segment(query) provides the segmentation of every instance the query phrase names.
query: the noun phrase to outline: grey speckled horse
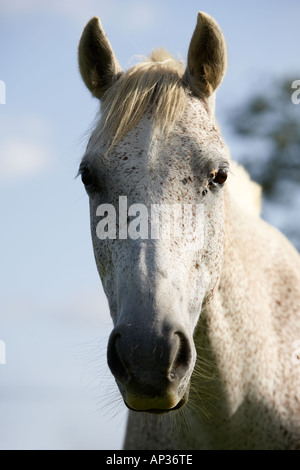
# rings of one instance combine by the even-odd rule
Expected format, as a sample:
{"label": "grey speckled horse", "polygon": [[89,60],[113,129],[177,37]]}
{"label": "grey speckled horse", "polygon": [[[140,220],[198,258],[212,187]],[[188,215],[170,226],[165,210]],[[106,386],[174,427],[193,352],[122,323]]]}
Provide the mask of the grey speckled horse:
{"label": "grey speckled horse", "polygon": [[[215,92],[226,71],[226,46],[221,30],[209,14],[199,13],[196,27],[190,43],[186,67],[162,49],[154,51],[151,56],[123,73],[97,17],[92,19],[85,28],[79,46],[79,64],[82,78],[93,95],[101,101],[101,116],[94,129],[80,166],[80,174],[89,196],[92,238],[96,262],[108,300],[114,325],[108,344],[108,363],[129,412],[125,449],[210,449],[214,448],[271,449],[300,448],[300,361],[297,351],[300,341],[300,261],[298,253],[283,235],[260,219],[260,189],[240,166],[233,163],[215,122],[214,111]],[[173,206],[200,208],[199,237],[175,236],[172,231],[168,238],[150,230],[152,218],[140,218],[159,205],[162,209],[162,216],[170,219]]]}

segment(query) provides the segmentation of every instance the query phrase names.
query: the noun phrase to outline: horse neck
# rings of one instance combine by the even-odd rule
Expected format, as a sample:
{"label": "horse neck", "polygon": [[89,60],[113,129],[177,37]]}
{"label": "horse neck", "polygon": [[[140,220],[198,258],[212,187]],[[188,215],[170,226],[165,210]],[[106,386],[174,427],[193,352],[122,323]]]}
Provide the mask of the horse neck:
{"label": "horse neck", "polygon": [[[274,299],[274,285],[289,285],[297,291],[298,305],[300,301],[299,282],[300,278],[299,257],[283,236],[264,222],[256,215],[244,214],[227,192],[225,199],[224,256],[220,281],[212,299],[201,314],[195,342],[199,345],[198,360],[200,370],[202,358],[211,364],[212,374],[220,379],[217,385],[215,381],[207,382],[207,387],[213,387],[212,393],[225,399],[227,412],[234,413],[248,394],[256,397],[272,395],[275,383],[283,379],[283,368],[288,369],[290,365],[282,364],[278,354],[278,346],[285,348],[284,342],[290,344],[293,326],[292,316],[288,318],[293,305],[283,305],[287,297],[283,287],[278,299]],[[284,263],[288,269],[296,256],[295,269],[297,273],[293,278],[285,279],[274,267],[274,258],[282,255],[282,260],[276,260],[277,266]],[[283,325],[282,308],[284,312],[285,323]],[[279,336],[281,343],[277,344]]]}

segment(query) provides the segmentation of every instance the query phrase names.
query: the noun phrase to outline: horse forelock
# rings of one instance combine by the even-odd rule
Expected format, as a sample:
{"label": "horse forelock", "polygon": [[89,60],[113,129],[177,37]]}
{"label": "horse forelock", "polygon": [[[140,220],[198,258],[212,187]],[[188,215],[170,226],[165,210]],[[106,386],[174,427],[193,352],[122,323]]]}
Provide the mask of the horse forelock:
{"label": "horse forelock", "polygon": [[114,85],[105,93],[101,105],[101,118],[97,126],[97,133],[104,145],[111,149],[129,132],[135,127],[147,111],[151,113],[154,125],[159,126],[162,132],[168,133],[185,108],[189,91],[182,78],[185,68],[183,62],[178,61],[164,49],[156,49],[152,53],[150,58],[145,58],[121,75]]}

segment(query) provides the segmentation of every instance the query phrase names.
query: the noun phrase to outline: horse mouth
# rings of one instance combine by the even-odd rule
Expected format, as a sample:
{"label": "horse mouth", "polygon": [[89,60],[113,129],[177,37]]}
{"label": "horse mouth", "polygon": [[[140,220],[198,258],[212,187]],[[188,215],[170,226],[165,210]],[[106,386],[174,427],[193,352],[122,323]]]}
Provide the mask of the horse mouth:
{"label": "horse mouth", "polygon": [[154,414],[165,414],[174,411],[178,410],[183,407],[186,403],[187,402],[183,399],[179,401],[179,402],[175,407],[168,409],[154,409],[156,408],[150,409],[144,409],[146,410],[139,409],[135,409],[131,407],[125,402],[124,402],[128,409],[132,410],[130,411],[140,412],[144,412]]}
{"label": "horse mouth", "polygon": [[188,389],[184,395],[174,407],[168,408],[145,408],[147,409],[138,408],[138,409],[131,406],[124,399],[124,402],[128,409],[135,412],[144,412],[152,414],[164,414],[179,410],[180,409],[185,406],[188,400],[189,393]]}

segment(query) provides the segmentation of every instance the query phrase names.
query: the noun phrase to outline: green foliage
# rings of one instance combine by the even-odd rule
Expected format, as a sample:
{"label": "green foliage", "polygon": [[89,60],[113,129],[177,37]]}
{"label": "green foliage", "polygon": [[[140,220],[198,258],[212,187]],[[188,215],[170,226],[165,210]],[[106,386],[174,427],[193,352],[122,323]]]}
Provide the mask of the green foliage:
{"label": "green foliage", "polygon": [[[246,104],[233,110],[232,117],[229,124],[234,133],[244,145],[244,152],[240,160],[249,172],[252,178],[262,186],[264,196],[268,202],[276,203],[278,207],[288,203],[287,191],[291,190],[290,199],[294,196],[293,191],[297,191],[299,198],[300,184],[300,105],[293,104],[291,97],[294,91],[291,86],[295,78],[285,79],[279,82],[272,83],[259,94],[252,96]],[[297,246],[300,247],[300,210],[298,219],[290,221],[285,227],[281,227]]]}

